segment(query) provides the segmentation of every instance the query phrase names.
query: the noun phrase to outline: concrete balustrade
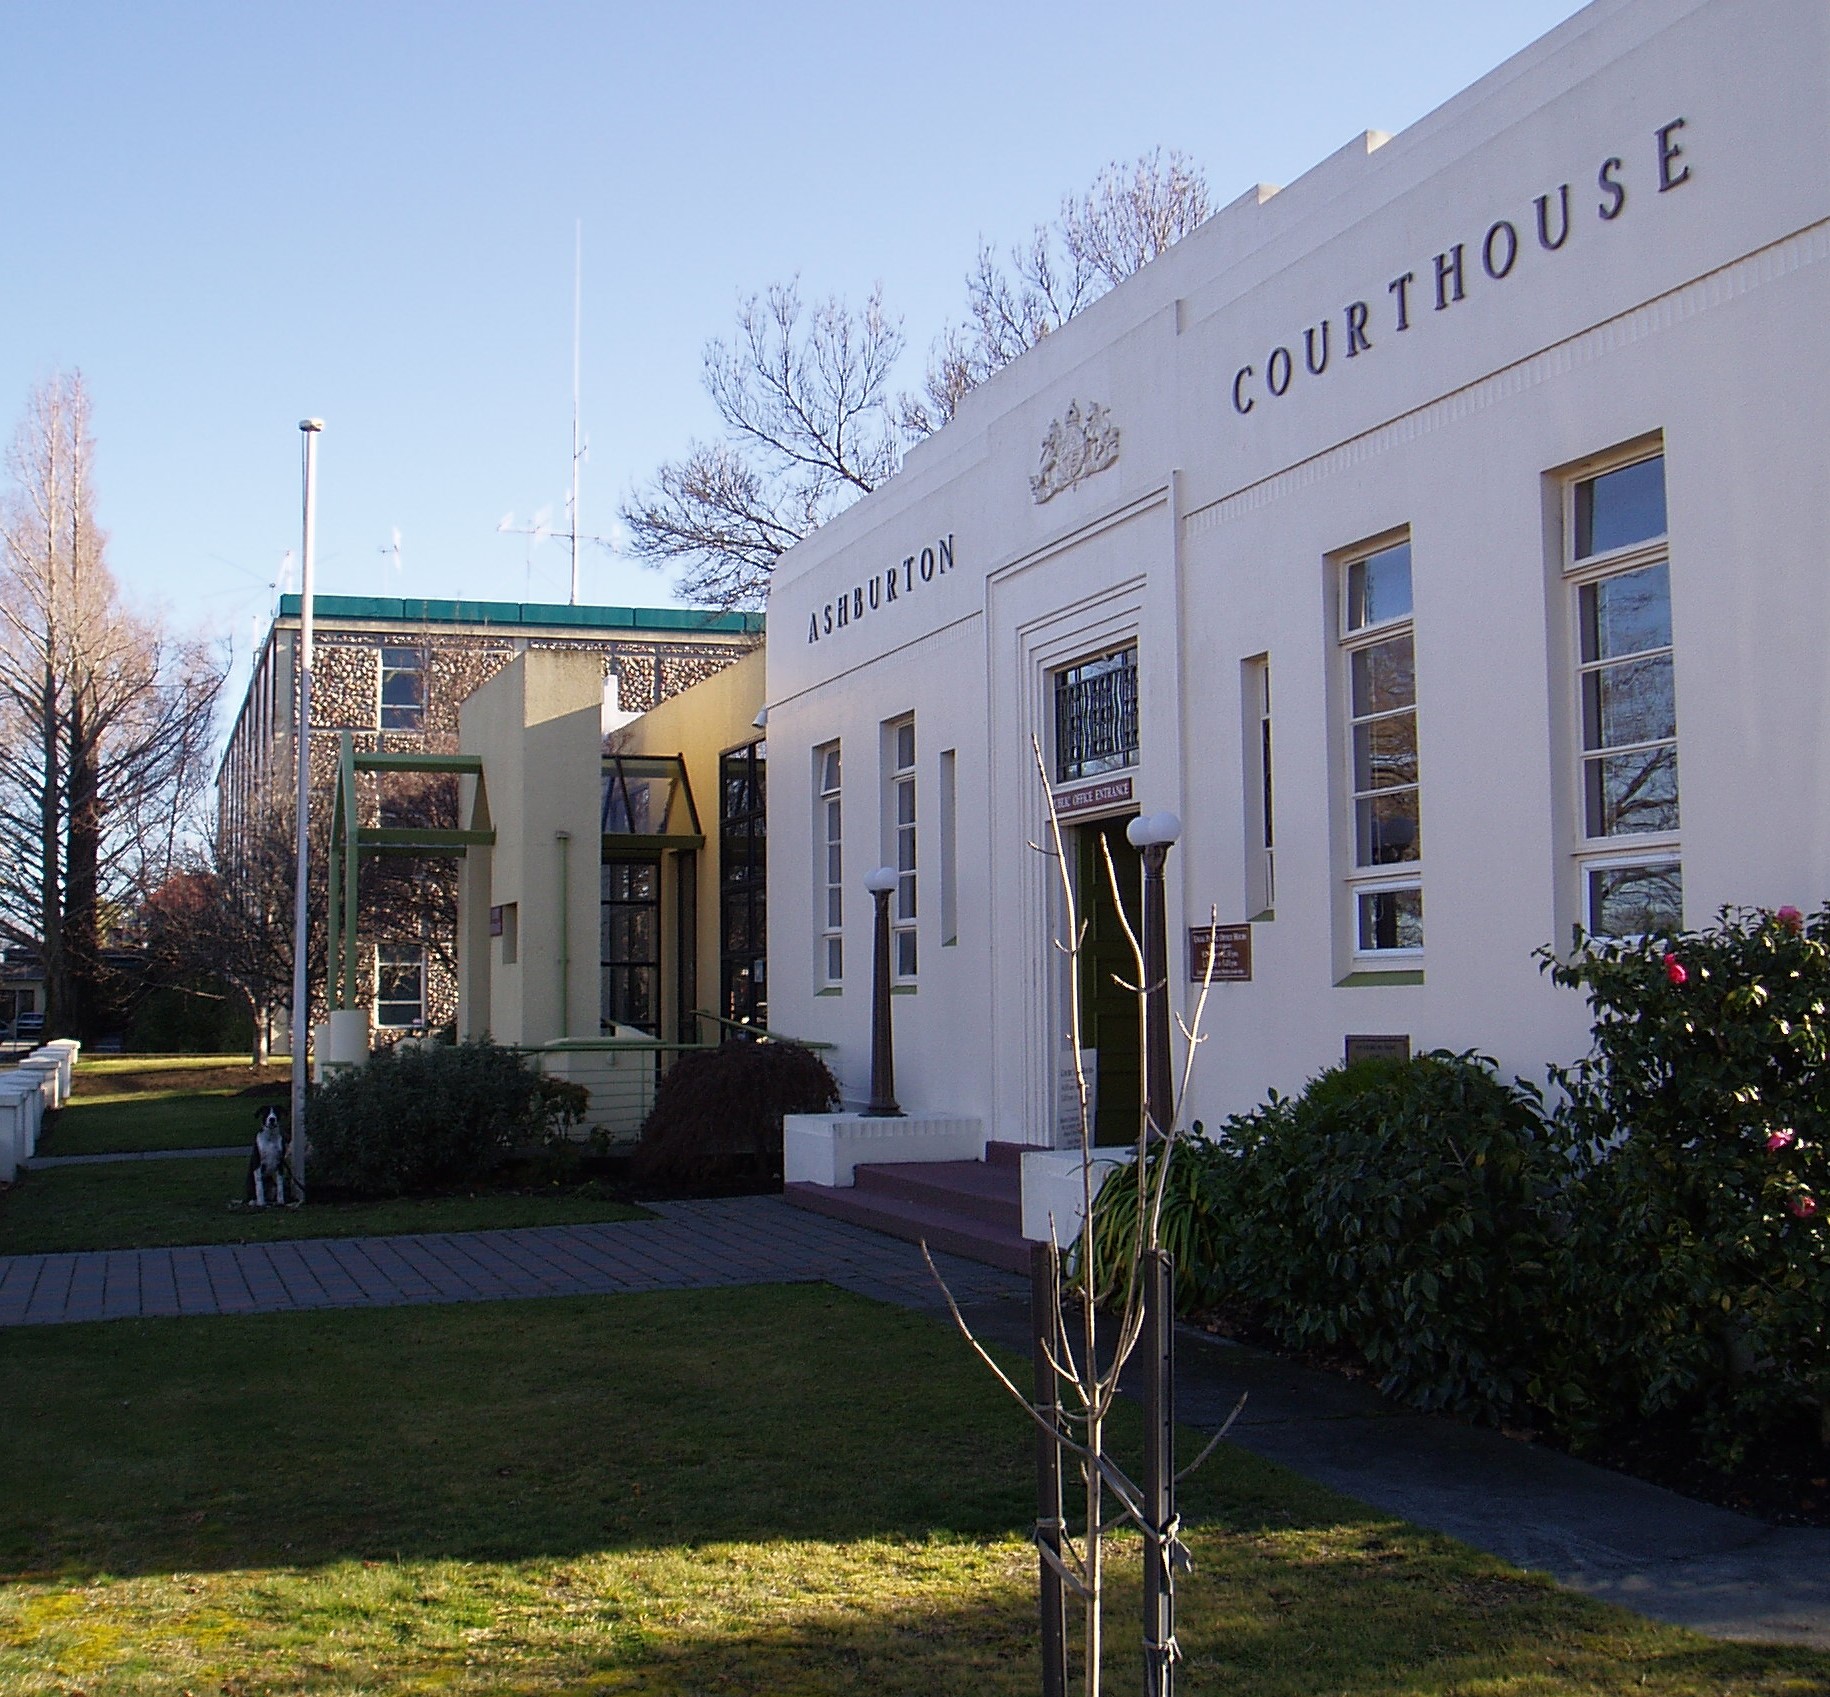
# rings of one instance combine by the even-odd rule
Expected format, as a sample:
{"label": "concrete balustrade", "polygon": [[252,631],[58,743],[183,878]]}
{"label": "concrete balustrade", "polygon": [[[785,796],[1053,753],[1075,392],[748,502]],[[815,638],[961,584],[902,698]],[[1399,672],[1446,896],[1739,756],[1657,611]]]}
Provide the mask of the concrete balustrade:
{"label": "concrete balustrade", "polygon": [[10,1071],[0,1074],[0,1139],[10,1147],[15,1165],[27,1159],[36,1152],[43,1116],[43,1074]]}
{"label": "concrete balustrade", "polygon": [[18,1062],[18,1070],[21,1074],[35,1072],[45,1079],[45,1104],[47,1111],[61,1108],[66,1100],[63,1066],[58,1057],[35,1052]]}
{"label": "concrete balustrade", "polygon": [[33,1054],[54,1056],[58,1060],[60,1075],[60,1095],[63,1100],[68,1100],[73,1091],[74,1067],[81,1050],[81,1043],[74,1039],[55,1039],[42,1044]]}

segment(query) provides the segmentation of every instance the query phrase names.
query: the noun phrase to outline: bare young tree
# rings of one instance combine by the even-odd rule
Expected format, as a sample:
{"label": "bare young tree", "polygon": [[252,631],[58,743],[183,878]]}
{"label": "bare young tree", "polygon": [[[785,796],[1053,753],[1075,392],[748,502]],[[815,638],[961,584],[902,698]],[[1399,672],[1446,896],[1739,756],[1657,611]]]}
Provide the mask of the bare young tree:
{"label": "bare young tree", "polygon": [[897,413],[907,432],[923,435],[950,421],[964,395],[1182,238],[1211,214],[1209,190],[1202,170],[1183,153],[1158,148],[1127,165],[1112,161],[1081,196],[1066,195],[1054,223],[1038,225],[1027,242],[1013,246],[1004,265],[990,243],[983,243],[967,280],[967,318],[944,332],[931,351],[922,395],[902,397]]}
{"label": "bare young tree", "polygon": [[[1078,1463],[1083,1488],[1076,1531],[1065,1519],[1047,1531],[1038,1523],[1037,1546],[1046,1570],[1082,1610],[1081,1687],[1086,1697],[1099,1697],[1103,1680],[1107,1536],[1127,1523],[1145,1534],[1145,1563],[1157,1562],[1173,1596],[1173,1571],[1191,1567],[1174,1516],[1166,1526],[1152,1522],[1149,1490],[1122,1469],[1109,1444],[1108,1425],[1124,1371],[1145,1333],[1147,1291],[1161,1243],[1161,1212],[1175,1148],[1191,1134],[1183,1113],[1211,981],[1211,960],[1191,1022],[1179,1023],[1185,1055],[1165,1124],[1157,1124],[1145,1099],[1127,1181],[1135,1185],[1128,1242],[1101,1273],[1095,1253],[1095,1203],[1099,1192],[1088,1080],[1082,1063],[1081,964],[1086,930],[1039,743],[1033,748],[1048,808],[1049,836],[1041,850],[1055,861],[1065,918],[1059,947],[1067,967],[1068,1046],[1074,1057],[1081,1181],[1081,1218],[1077,1241],[1065,1258],[1051,1218],[1052,1263],[1058,1270],[1043,1353],[1054,1389],[1032,1396],[1021,1389],[974,1334],[923,1243],[923,1255],[965,1340],[1058,1451]],[[1135,967],[1136,982],[1119,981],[1138,998],[1141,1054],[1151,1053],[1155,990],[1146,970],[1141,926],[1127,914],[1108,848],[1104,870]],[[1154,1643],[1145,1631],[1145,1690],[1167,1689],[1175,1642]],[[1239,1407],[1177,1480],[1197,1469],[1223,1440],[1244,1404]]]}
{"label": "bare young tree", "polygon": [[807,308],[794,281],[740,303],[736,337],[707,344],[702,378],[724,424],[725,441],[693,444],[683,459],[665,464],[621,506],[633,554],[648,565],[681,570],[680,591],[697,602],[728,608],[761,606],[778,555],[853,501],[892,477],[900,462],[901,437],[892,413],[887,382],[904,345],[899,324],[885,313],[879,287],[858,310],[831,298]]}
{"label": "bare young tree", "polygon": [[125,611],[105,558],[106,538],[95,522],[89,399],[80,375],[57,376],[35,390],[7,457],[9,484],[0,501],[0,849],[0,928],[9,940],[41,948],[54,1028],[88,1034],[102,1001],[106,915],[125,912],[174,865],[186,816],[207,777],[205,761],[222,671],[205,643],[172,637],[158,622]]}

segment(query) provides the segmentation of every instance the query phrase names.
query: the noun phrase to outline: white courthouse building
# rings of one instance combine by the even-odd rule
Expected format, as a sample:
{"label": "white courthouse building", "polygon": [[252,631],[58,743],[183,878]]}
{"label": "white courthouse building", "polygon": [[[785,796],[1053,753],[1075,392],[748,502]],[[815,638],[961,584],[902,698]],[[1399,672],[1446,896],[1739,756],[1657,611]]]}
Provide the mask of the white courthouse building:
{"label": "white courthouse building", "polygon": [[[1340,1060],[1350,1036],[1483,1051],[1530,1079],[1587,1047],[1585,1006],[1542,976],[1533,952],[1573,934],[1708,923],[1722,903],[1816,906],[1830,895],[1830,14],[1826,0],[1599,0],[1405,132],[1362,135],[1286,188],[1256,187],[966,399],[955,421],[911,452],[901,473],[781,561],[768,610],[769,1024],[828,1043],[847,1095],[862,1101],[870,1077],[871,869],[894,865],[896,1086],[905,1109],[974,1117],[990,1139],[1057,1142],[1068,1020],[1055,888],[1033,738],[1066,823],[1099,959],[1113,965],[1111,915],[1091,876],[1098,841],[1140,812],[1181,816],[1167,884],[1175,1002],[1192,1008],[1187,934],[1217,909],[1236,977],[1214,987],[1191,1110],[1211,1123]],[[1097,1050],[1103,1137],[1134,1130],[1139,1074],[1132,1004],[1088,991],[1088,1046]]]}

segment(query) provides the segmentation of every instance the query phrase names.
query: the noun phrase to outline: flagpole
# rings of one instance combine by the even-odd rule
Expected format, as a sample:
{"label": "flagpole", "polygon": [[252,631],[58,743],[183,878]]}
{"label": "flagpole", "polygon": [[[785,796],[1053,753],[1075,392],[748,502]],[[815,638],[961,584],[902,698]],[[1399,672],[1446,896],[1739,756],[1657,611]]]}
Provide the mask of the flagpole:
{"label": "flagpole", "polygon": [[309,1035],[308,918],[310,743],[312,700],[315,495],[316,444],[324,421],[306,418],[298,424],[303,437],[303,553],[301,612],[297,672],[297,699],[294,733],[296,777],[296,851],[292,1007],[291,1141],[290,1162],[296,1197],[303,1198],[306,1157],[305,1107],[307,1055]]}

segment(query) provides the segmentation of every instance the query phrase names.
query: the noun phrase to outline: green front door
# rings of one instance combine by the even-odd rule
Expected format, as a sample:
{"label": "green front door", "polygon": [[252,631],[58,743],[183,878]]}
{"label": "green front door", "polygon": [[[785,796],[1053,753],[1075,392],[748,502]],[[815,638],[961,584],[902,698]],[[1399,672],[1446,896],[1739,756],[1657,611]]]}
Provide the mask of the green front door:
{"label": "green front door", "polygon": [[1118,915],[1101,841],[1109,846],[1119,893],[1134,926],[1141,923],[1141,860],[1125,835],[1126,818],[1081,826],[1076,830],[1077,892],[1086,934],[1081,960],[1081,1009],[1083,1041],[1097,1053],[1097,1102],[1094,1131],[1097,1144],[1133,1144],[1138,1136],[1142,1099],[1142,1074],[1137,996],[1123,984],[1138,982],[1138,967]]}

